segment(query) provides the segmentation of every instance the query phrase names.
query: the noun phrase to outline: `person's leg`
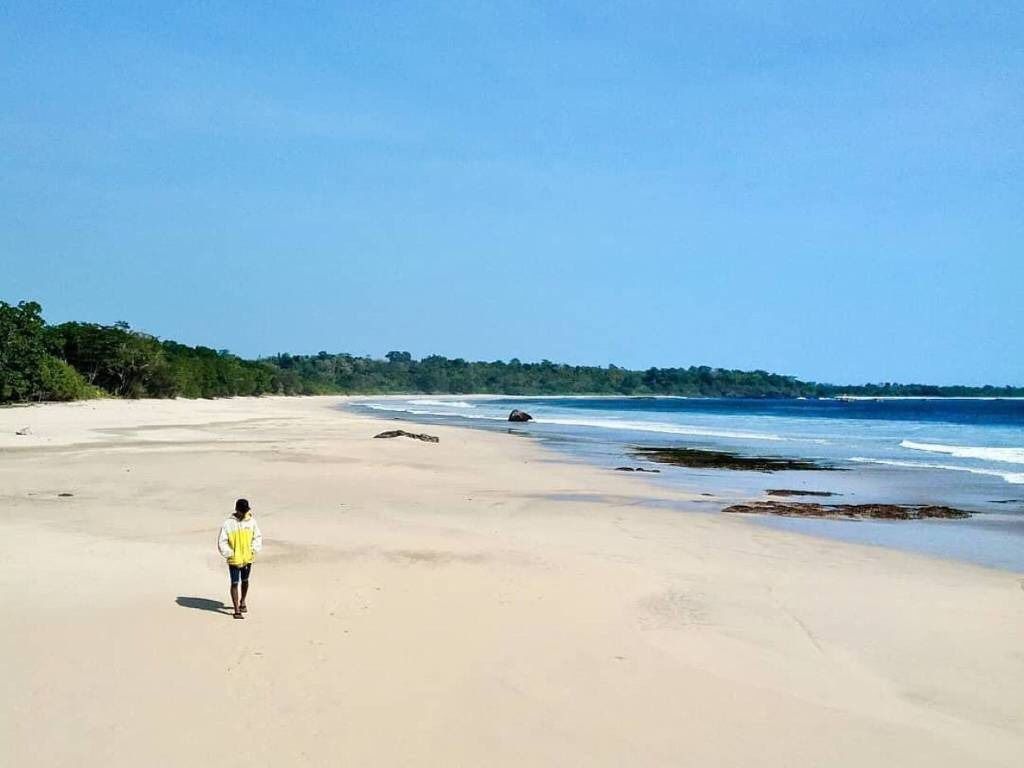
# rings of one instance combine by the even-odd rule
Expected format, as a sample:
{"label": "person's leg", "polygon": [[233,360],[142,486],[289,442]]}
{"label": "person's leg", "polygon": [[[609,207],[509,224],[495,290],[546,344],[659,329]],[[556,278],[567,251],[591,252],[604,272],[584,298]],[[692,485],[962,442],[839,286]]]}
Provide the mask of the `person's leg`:
{"label": "person's leg", "polygon": [[241,569],[237,566],[229,565],[229,570],[231,581],[230,593],[233,606],[233,614],[235,618],[243,618],[239,606],[239,582],[241,574]]}
{"label": "person's leg", "polygon": [[249,581],[251,569],[251,563],[244,566],[241,570],[241,598],[239,604],[239,610],[243,613],[247,611],[246,598],[249,586]]}

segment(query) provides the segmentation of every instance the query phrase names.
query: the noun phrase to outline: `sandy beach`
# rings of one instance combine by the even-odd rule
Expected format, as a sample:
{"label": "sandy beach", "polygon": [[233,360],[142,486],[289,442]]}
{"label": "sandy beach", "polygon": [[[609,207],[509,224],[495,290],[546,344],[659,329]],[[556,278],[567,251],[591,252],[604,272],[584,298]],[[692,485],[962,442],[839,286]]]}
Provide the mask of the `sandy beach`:
{"label": "sandy beach", "polygon": [[[390,423],[340,412],[343,397],[217,400],[105,401],[0,409],[0,660],[0,764],[8,766],[336,766],[1019,766],[1024,752],[1024,586],[1023,575],[770,530],[735,517],[687,510],[691,500],[632,476],[574,463],[518,436],[430,426],[440,443],[371,439]],[[215,547],[217,530],[238,495],[250,498],[266,540],[254,569],[248,619],[236,622],[220,604],[227,599],[227,571]]]}

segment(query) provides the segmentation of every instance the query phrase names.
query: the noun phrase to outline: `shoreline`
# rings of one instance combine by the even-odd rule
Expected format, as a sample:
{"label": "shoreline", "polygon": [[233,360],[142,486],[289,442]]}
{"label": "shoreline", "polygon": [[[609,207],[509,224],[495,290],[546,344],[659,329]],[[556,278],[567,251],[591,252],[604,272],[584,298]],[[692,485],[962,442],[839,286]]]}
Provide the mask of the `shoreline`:
{"label": "shoreline", "polygon": [[[787,530],[833,541],[846,541],[994,568],[1013,573],[1024,573],[1024,516],[1007,514],[1001,505],[1015,502],[964,496],[962,486],[949,476],[938,478],[910,473],[901,465],[894,471],[889,461],[869,461],[773,452],[768,444],[732,450],[700,443],[701,430],[687,426],[672,443],[662,434],[663,445],[644,449],[642,440],[652,440],[650,432],[626,438],[626,433],[576,434],[565,424],[594,425],[596,416],[552,417],[547,413],[528,423],[512,423],[496,418],[493,407],[483,416],[468,417],[461,406],[484,405],[494,400],[471,396],[420,398],[396,396],[389,398],[366,397],[349,403],[344,409],[358,415],[416,425],[443,424],[496,434],[513,428],[547,448],[600,469],[615,469],[639,458],[650,460],[644,470],[653,470],[664,463],[655,456],[641,456],[645,450],[681,460],[664,462],[683,468],[662,467],[660,472],[643,472],[652,486],[701,495],[705,504],[717,504],[721,511],[733,505],[761,504],[772,499],[764,474],[739,469],[757,469],[763,462],[776,468],[803,469],[774,481],[816,488],[825,484],[841,504],[895,507],[948,507],[968,513],[958,529],[914,527],[915,521],[896,522],[908,530],[895,530],[882,526],[854,528],[855,521],[838,515],[833,526],[809,525],[802,529],[799,522],[788,523]],[[600,416],[623,429],[650,426],[645,422],[630,422],[627,415],[609,412]],[[502,397],[506,407],[530,407],[528,399]],[[963,470],[986,478],[995,472],[951,466],[957,476]],[[808,472],[842,470],[843,476],[821,475],[816,481]],[[731,434],[732,427],[712,427],[704,433]],[[455,401],[460,407],[429,410]],[[766,424],[760,429],[773,432]]]}
{"label": "shoreline", "polygon": [[[1015,765],[1024,746],[1024,661],[1016,645],[1024,630],[1022,579],[984,567],[769,529],[720,514],[679,514],[679,505],[701,511],[700,497],[571,460],[540,443],[472,429],[418,422],[441,441],[373,440],[383,420],[339,408],[351,399],[329,396],[198,401],[93,401],[0,411],[0,608],[12,623],[0,639],[2,658],[15,659],[0,698],[0,761],[11,765],[134,764],[143,752],[166,764],[253,765],[254,752],[233,747],[254,738],[228,701],[242,695],[250,721],[260,724],[256,764],[679,765],[858,766],[895,762],[906,766]],[[211,606],[226,599],[226,573],[213,545],[216,529],[236,495],[250,497],[267,541],[255,568],[248,620],[235,623]],[[14,436],[31,412],[32,435]]]}

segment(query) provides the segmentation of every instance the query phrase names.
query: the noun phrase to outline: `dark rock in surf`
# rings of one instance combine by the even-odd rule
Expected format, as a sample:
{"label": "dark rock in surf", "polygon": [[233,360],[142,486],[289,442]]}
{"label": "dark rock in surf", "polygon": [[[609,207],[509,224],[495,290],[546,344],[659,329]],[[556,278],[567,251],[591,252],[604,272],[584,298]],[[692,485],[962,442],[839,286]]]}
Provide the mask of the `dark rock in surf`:
{"label": "dark rock in surf", "polygon": [[532,420],[532,416],[524,411],[517,409],[513,409],[508,416],[508,421],[513,422],[527,422]]}
{"label": "dark rock in surf", "polygon": [[385,438],[406,437],[426,442],[439,443],[440,438],[423,433],[412,433],[401,429],[382,432],[374,436],[376,438]]}
{"label": "dark rock in surf", "polygon": [[615,471],[635,472],[654,473],[660,473],[660,470],[656,469],[650,469],[639,467],[620,466],[615,468]]}
{"label": "dark rock in surf", "polygon": [[724,508],[725,513],[768,514],[793,517],[808,517],[856,520],[867,519],[900,520],[915,520],[936,518],[945,519],[960,519],[972,517],[970,512],[944,506],[934,505],[862,504],[825,504],[802,502],[756,501]]}

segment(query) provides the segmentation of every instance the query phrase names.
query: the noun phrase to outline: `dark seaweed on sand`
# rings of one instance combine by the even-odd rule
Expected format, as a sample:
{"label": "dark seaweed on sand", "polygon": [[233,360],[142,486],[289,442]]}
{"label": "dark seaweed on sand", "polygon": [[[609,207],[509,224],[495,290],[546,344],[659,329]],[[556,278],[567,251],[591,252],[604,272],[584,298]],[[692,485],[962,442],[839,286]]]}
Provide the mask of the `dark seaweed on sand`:
{"label": "dark seaweed on sand", "polygon": [[777,457],[755,456],[746,456],[724,451],[678,447],[652,447],[636,446],[630,450],[635,456],[651,461],[692,468],[740,470],[771,472],[786,470],[803,470],[824,471],[835,470],[835,468],[808,460]]}

